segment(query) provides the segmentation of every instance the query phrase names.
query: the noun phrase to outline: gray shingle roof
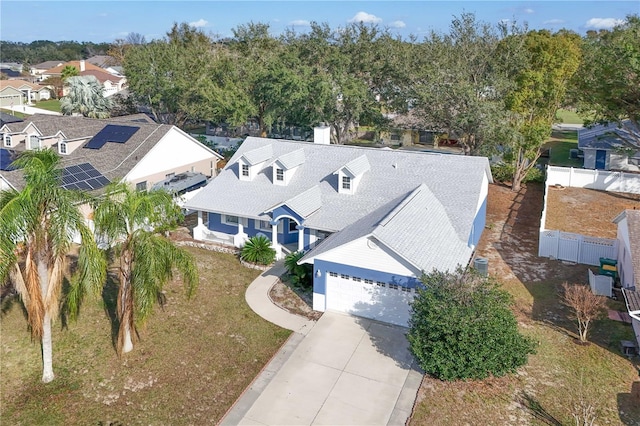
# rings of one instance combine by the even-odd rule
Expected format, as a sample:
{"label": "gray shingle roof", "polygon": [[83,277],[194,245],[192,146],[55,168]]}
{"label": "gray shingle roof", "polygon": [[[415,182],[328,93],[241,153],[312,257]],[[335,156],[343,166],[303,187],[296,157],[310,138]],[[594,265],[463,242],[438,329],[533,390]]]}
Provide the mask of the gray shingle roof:
{"label": "gray shingle roof", "polygon": [[[61,130],[67,140],[84,137],[92,137],[109,124],[124,125],[140,128],[126,143],[107,143],[101,148],[97,150],[80,147],[68,155],[61,156],[61,166],[66,167],[86,163],[90,163],[103,175],[112,182],[122,179],[174,126],[168,125],[126,121],[124,118],[102,120],[71,116],[33,115],[20,123],[12,123],[5,125],[11,132],[22,132],[31,122],[45,135],[53,135]],[[6,172],[1,172],[4,178],[16,188],[21,189],[24,184],[21,170]]]}
{"label": "gray shingle roof", "polygon": [[249,165],[256,165],[264,162],[272,158],[273,152],[271,145],[264,145],[252,150],[244,152],[241,156]]}
{"label": "gray shingle roof", "polygon": [[359,157],[349,162],[341,168],[347,170],[353,177],[358,176],[370,170],[370,165],[367,159],[367,156],[363,154]]}
{"label": "gray shingle roof", "polygon": [[321,192],[320,188],[317,185],[288,200],[275,207],[286,205],[299,215],[304,218],[310,215],[322,207]]}
{"label": "gray shingle roof", "polygon": [[585,128],[578,130],[578,145],[580,149],[588,148],[610,150],[624,148],[639,150],[638,141],[640,141],[640,130],[631,120],[625,120],[622,126],[617,123],[609,123]]}
{"label": "gray shingle roof", "polygon": [[299,149],[288,153],[281,156],[276,159],[284,168],[284,170],[289,170],[294,168],[304,163],[305,159],[304,154],[304,149]]}
{"label": "gray shingle roof", "polygon": [[[483,157],[459,156],[409,151],[389,150],[338,145],[326,145],[248,137],[222,172],[185,206],[190,209],[258,218],[276,206],[315,186],[320,188],[322,207],[306,218],[303,226],[326,231],[335,232],[343,229],[396,199],[403,199],[423,182],[430,190],[434,198],[440,202],[459,238],[466,241],[470,233],[484,176],[491,180],[488,160]],[[240,181],[237,160],[247,153],[266,146],[272,146],[274,158],[304,148],[305,162],[296,172],[287,186],[273,185],[271,167],[264,167],[252,181]],[[355,194],[341,194],[337,192],[338,178],[332,173],[362,155],[366,155],[371,170],[364,175]]]}

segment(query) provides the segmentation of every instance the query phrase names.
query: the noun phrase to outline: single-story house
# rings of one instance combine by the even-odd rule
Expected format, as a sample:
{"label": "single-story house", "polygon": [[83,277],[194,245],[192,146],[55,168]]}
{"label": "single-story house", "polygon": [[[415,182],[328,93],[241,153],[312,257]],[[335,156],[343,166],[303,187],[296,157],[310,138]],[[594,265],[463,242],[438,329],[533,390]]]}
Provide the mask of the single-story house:
{"label": "single-story house", "polygon": [[41,81],[47,78],[42,76],[43,73],[48,70],[62,65],[65,61],[46,61],[41,63],[32,65],[30,68],[30,74],[35,77],[37,76],[40,82]]}
{"label": "single-story house", "polygon": [[36,115],[26,118],[24,122],[6,124],[0,127],[0,189],[12,188],[20,190],[24,184],[21,170],[14,170],[10,163],[24,150],[51,148],[57,151],[69,177],[64,179],[64,184],[67,188],[99,193],[101,188],[113,181],[129,182],[140,190],[150,188],[156,183],[176,174],[187,172],[198,172],[210,177],[216,174],[217,163],[222,157],[175,126],[155,123],[144,114],[139,114],[102,120],[71,116]]}
{"label": "single-story house", "polygon": [[587,169],[612,170],[640,171],[640,131],[637,125],[628,119],[620,123],[609,123],[578,129],[578,147],[584,154],[583,167]]}
{"label": "single-story house", "polygon": [[629,314],[632,319],[632,323],[638,344],[640,347],[640,210],[625,210],[616,217],[614,221],[617,225],[617,238],[619,242],[618,247],[619,247],[617,268],[624,297]]}
{"label": "single-story house", "polygon": [[422,274],[436,269],[453,271],[459,265],[468,266],[484,228],[488,187],[492,179],[488,158],[329,144],[329,127],[315,128],[313,142],[248,137],[218,176],[184,206],[198,212],[198,224],[194,230],[194,239],[242,247],[249,237],[264,235],[269,238],[279,258],[296,251],[306,252],[300,262],[313,265],[313,309],[320,311],[335,310],[399,325],[407,326],[410,313],[409,303],[415,295]]}
{"label": "single-story house", "polygon": [[51,98],[51,93],[49,88],[38,84],[31,83],[27,81],[14,79],[15,80],[0,80],[0,107],[8,107],[24,105],[36,101],[47,100]]}

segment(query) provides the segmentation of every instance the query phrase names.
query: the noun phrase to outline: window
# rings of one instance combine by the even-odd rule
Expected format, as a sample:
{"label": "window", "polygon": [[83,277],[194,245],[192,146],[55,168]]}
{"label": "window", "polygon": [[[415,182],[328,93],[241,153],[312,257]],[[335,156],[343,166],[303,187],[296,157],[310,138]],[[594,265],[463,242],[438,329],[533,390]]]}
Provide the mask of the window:
{"label": "window", "polygon": [[242,167],[242,176],[244,176],[248,177],[249,175],[249,166],[245,164],[242,164],[241,169]]}
{"label": "window", "polygon": [[354,277],[356,276],[352,277],[353,281],[360,282],[363,280],[359,277]]}
{"label": "window", "polygon": [[389,286],[388,287],[392,289],[396,289],[396,290],[398,289],[398,285],[396,284],[389,284]]}
{"label": "window", "polygon": [[367,284],[373,284],[374,282],[374,281],[369,279],[365,279],[364,282]]}
{"label": "window", "polygon": [[386,283],[378,281],[376,283],[377,286],[382,287],[386,287]]}
{"label": "window", "polygon": [[343,176],[342,179],[342,188],[346,190],[350,190],[351,188],[351,178],[348,176]]}
{"label": "window", "polygon": [[292,233],[297,231],[297,224],[294,220],[290,219],[289,220],[289,233]]}
{"label": "window", "polygon": [[239,223],[239,219],[238,216],[226,215],[224,215],[224,223],[232,225],[236,225]]}
{"label": "window", "polygon": [[136,191],[145,191],[147,188],[147,183],[148,182],[144,181],[136,184]]}
{"label": "window", "polygon": [[260,220],[256,220],[256,223],[257,229],[271,231],[272,229],[272,227],[269,221]]}
{"label": "window", "polygon": [[340,277],[343,279],[347,279],[347,280],[351,277],[348,275],[344,274],[340,274]]}
{"label": "window", "polygon": [[279,181],[284,181],[284,173],[283,169],[277,168],[276,171],[276,180]]}
{"label": "window", "polygon": [[402,285],[401,290],[404,292],[409,292],[409,293],[411,292],[411,288],[403,286]]}
{"label": "window", "polygon": [[334,272],[329,272],[329,275],[332,277],[338,277],[338,274]]}
{"label": "window", "polygon": [[41,147],[40,138],[36,135],[30,135],[29,138],[29,148],[32,150],[40,149]]}
{"label": "window", "polygon": [[62,154],[67,154],[67,144],[63,142],[60,142],[59,147],[59,153]]}
{"label": "window", "polygon": [[395,133],[391,133],[390,137],[392,141],[399,141],[400,139],[400,135],[401,134],[393,132]]}
{"label": "window", "polygon": [[11,147],[11,143],[12,143],[11,139],[11,135],[7,134],[4,134],[4,146],[7,147]]}

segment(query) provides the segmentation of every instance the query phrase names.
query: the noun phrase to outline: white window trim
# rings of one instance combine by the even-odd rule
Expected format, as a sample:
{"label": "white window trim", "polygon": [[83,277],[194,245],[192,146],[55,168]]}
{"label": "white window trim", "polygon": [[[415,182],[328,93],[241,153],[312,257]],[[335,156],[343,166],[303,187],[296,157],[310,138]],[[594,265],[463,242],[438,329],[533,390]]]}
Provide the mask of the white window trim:
{"label": "white window trim", "polygon": [[276,180],[282,182],[284,182],[285,178],[285,173],[284,169],[280,168],[276,168]]}
{"label": "white window trim", "polygon": [[[271,231],[272,229],[272,225],[271,225],[269,220],[259,220],[257,219],[255,220],[256,224],[256,229],[258,230],[267,231]],[[263,227],[263,223],[267,225],[267,227]]]}
{"label": "white window trim", "polygon": [[65,142],[60,142],[58,148],[59,154],[66,155],[68,155],[68,150],[67,143]]}
{"label": "white window trim", "polygon": [[[249,177],[250,175],[250,170],[249,165],[245,164],[241,164],[241,176],[245,177]],[[245,172],[246,170],[246,174]]]}
{"label": "white window trim", "polygon": [[351,179],[351,177],[344,175],[343,174],[341,181],[341,188],[346,191],[351,191],[352,189],[353,183],[353,179]]}
{"label": "white window trim", "polygon": [[[40,139],[37,135],[33,135],[31,133],[28,137],[28,142],[30,151],[31,150],[38,150],[42,148],[42,143]],[[34,140],[38,141],[37,142],[37,147],[34,148],[32,142]]]}
{"label": "white window trim", "polygon": [[12,136],[9,134],[4,134],[3,141],[4,148],[5,147],[11,147],[12,145]]}
{"label": "white window trim", "polygon": [[[228,215],[224,214],[222,219],[222,223],[231,226],[237,226],[240,224],[244,227],[248,227],[248,219],[243,217],[241,217],[234,215]],[[237,222],[230,222],[228,221],[228,217],[233,217],[237,218]]]}

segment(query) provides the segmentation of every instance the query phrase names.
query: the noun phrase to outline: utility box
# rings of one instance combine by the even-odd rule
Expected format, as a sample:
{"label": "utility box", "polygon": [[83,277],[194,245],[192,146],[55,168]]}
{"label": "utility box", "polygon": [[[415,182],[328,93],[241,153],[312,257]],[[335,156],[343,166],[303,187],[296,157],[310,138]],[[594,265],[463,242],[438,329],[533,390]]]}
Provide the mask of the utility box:
{"label": "utility box", "polygon": [[488,259],[484,258],[475,258],[474,261],[474,267],[481,275],[486,276],[488,275]]}

